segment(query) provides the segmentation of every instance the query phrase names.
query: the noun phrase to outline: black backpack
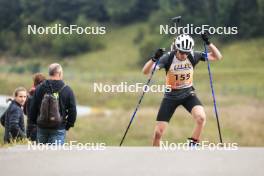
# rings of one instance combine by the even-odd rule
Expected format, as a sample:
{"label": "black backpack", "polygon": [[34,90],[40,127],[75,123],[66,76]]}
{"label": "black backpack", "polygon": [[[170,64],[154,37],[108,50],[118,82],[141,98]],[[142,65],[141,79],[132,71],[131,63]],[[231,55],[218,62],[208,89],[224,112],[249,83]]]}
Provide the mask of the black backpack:
{"label": "black backpack", "polygon": [[62,124],[64,120],[60,112],[60,106],[59,95],[62,90],[67,86],[65,84],[58,92],[54,92],[51,85],[47,82],[51,90],[51,91],[48,92],[43,95],[45,96],[43,96],[40,108],[40,113],[37,119],[37,125],[41,128],[45,128],[56,129]]}

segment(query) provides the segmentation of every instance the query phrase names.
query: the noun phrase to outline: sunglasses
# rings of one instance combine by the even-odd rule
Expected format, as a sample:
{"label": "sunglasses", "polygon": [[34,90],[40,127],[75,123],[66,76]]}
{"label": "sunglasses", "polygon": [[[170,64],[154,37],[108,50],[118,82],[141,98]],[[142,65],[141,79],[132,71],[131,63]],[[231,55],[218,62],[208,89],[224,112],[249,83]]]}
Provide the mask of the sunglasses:
{"label": "sunglasses", "polygon": [[186,52],[182,51],[179,50],[179,53],[183,55],[184,54],[189,55],[190,52]]}

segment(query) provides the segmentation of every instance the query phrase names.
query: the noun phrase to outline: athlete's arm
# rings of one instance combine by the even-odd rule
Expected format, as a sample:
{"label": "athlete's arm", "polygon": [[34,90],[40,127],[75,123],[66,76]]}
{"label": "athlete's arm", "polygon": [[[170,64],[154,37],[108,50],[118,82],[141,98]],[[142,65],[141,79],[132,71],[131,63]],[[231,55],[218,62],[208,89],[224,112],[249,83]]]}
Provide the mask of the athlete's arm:
{"label": "athlete's arm", "polygon": [[206,45],[208,45],[209,50],[210,52],[208,54],[208,60],[209,60],[213,61],[222,59],[222,56],[219,50],[217,49],[215,45],[210,42],[207,34],[205,33],[204,32],[201,36]]}
{"label": "athlete's arm", "polygon": [[160,48],[158,49],[157,49],[154,55],[144,66],[142,70],[143,74],[147,75],[151,73],[153,69],[153,64],[158,61],[160,57],[164,54],[164,49]]}
{"label": "athlete's arm", "polygon": [[151,58],[144,66],[142,70],[143,74],[147,75],[151,73],[153,69],[153,66],[155,62],[154,62]]}
{"label": "athlete's arm", "polygon": [[210,51],[208,54],[208,59],[212,61],[221,60],[222,59],[222,55],[219,50],[218,50],[214,44],[210,43],[208,46],[208,47]]}

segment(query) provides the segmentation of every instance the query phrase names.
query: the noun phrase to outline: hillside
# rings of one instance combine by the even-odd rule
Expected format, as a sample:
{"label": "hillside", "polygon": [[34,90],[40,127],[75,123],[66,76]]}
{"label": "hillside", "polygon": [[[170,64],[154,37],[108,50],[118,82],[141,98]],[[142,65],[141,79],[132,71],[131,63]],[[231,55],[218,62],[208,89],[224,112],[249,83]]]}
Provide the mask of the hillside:
{"label": "hillside", "polygon": [[[141,72],[140,58],[139,49],[140,45],[135,44],[134,40],[141,29],[145,31],[145,39],[156,37],[148,33],[145,24],[139,23],[120,28],[111,28],[110,33],[103,38],[106,47],[102,50],[91,52],[74,57],[69,58],[62,61],[54,58],[43,58],[37,60],[34,58],[30,58],[23,61],[10,61],[5,59],[1,59],[0,74],[0,84],[1,94],[6,94],[11,95],[14,88],[21,85],[29,88],[31,85],[31,74],[27,69],[34,64],[39,65],[42,72],[46,73],[48,64],[55,61],[62,63],[65,73],[65,80],[73,89],[76,95],[79,104],[92,106],[97,108],[110,110],[110,114],[99,113],[79,120],[76,126],[69,134],[68,139],[75,139],[79,141],[87,141],[91,140],[104,141],[111,145],[117,145],[134,108],[141,92],[137,93],[93,93],[93,83],[100,83],[119,84],[122,82],[128,82],[128,84],[134,84],[138,82],[145,83],[146,78]],[[242,145],[249,145],[258,146],[264,144],[264,136],[262,128],[264,122],[262,117],[264,112],[259,108],[264,106],[263,97],[264,82],[262,78],[263,74],[264,59],[264,52],[261,48],[264,43],[264,38],[236,41],[221,46],[221,51],[224,57],[223,61],[212,63],[212,70],[216,95],[223,127],[223,136],[226,141],[235,141]],[[149,145],[154,125],[154,120],[162,97],[162,93],[148,93],[145,97],[134,125],[128,135],[128,145]],[[204,133],[205,139],[212,141],[217,141],[216,124],[213,112],[211,95],[206,64],[200,63],[195,72],[195,86],[198,94],[206,107],[206,111],[208,114],[208,125]],[[189,116],[183,109],[179,109],[170,126],[167,135],[164,137],[169,140],[185,140],[188,136],[192,127],[192,122]],[[164,84],[164,72],[160,71],[154,75],[152,84]],[[20,69],[24,70],[21,74],[16,71]],[[3,132],[3,128],[0,128],[0,137]],[[203,50],[198,46],[196,50]],[[202,42],[198,40],[196,43]]]}

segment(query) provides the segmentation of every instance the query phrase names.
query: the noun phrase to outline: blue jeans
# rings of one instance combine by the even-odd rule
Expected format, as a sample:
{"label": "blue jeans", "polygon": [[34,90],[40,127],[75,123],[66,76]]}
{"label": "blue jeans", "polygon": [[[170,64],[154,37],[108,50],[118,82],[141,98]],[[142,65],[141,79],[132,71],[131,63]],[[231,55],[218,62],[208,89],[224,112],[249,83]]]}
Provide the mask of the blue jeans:
{"label": "blue jeans", "polygon": [[59,130],[49,129],[45,129],[37,128],[37,139],[38,143],[47,144],[56,144],[60,145],[64,144],[65,140],[66,130],[64,129]]}

